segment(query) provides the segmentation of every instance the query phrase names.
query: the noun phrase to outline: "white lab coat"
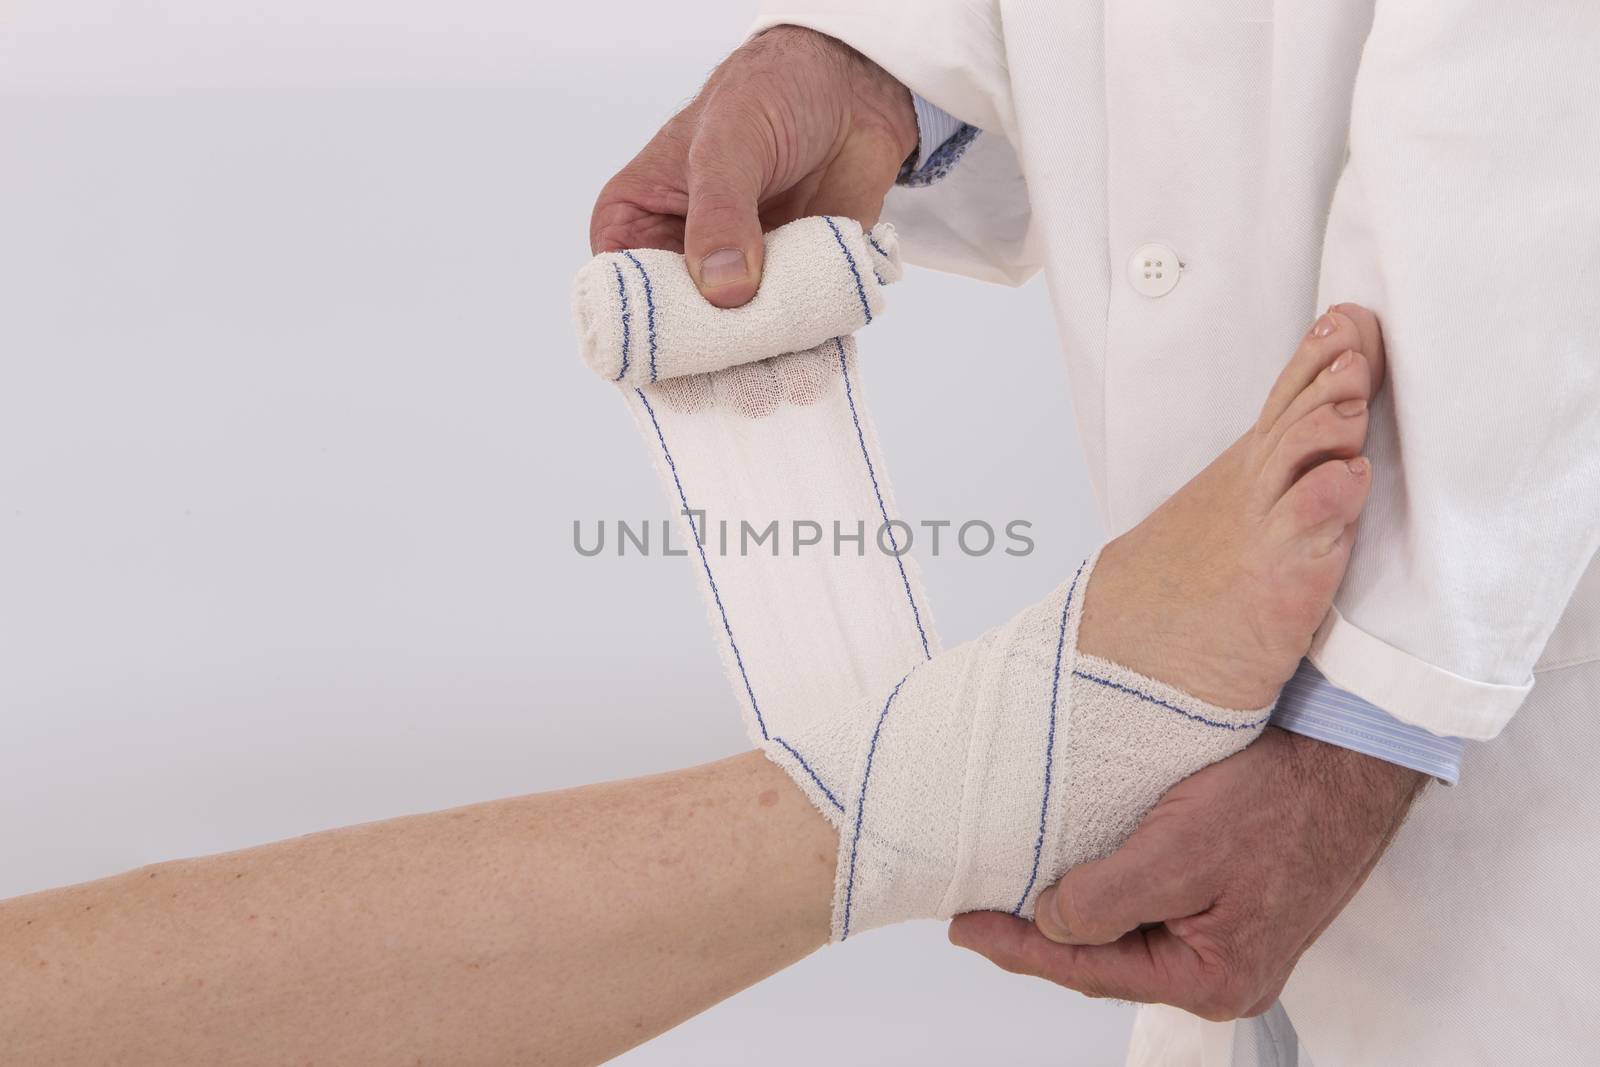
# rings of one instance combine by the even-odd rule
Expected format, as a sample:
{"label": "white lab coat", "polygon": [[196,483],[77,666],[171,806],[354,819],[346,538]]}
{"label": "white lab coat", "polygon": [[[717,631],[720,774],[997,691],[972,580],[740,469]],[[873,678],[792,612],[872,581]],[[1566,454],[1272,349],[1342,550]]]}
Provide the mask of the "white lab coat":
{"label": "white lab coat", "polygon": [[[1474,740],[1458,787],[1428,793],[1364,890],[1300,964],[1282,999],[1316,1065],[1570,1063],[1600,1054],[1600,928],[1585,907],[1600,876],[1594,768],[1600,752],[1600,380],[1600,5],[1591,0],[1348,0],[1344,3],[1145,0],[773,0],[757,25],[802,24],[847,41],[933,103],[985,131],[943,182],[892,193],[885,215],[902,228],[911,261],[1005,283],[1045,271],[1070,372],[1077,420],[1106,524],[1113,534],[1134,525],[1248,427],[1277,372],[1321,306],[1352,299],[1380,313],[1390,356],[1390,383],[1375,406],[1369,448],[1376,479],[1347,578],[1310,657],[1330,680],[1415,725]],[[1127,274],[1130,254],[1150,241],[1174,249],[1185,264],[1177,286],[1159,298],[1139,294]],[[1149,1013],[1135,1050],[1161,1044],[1160,1013]]]}

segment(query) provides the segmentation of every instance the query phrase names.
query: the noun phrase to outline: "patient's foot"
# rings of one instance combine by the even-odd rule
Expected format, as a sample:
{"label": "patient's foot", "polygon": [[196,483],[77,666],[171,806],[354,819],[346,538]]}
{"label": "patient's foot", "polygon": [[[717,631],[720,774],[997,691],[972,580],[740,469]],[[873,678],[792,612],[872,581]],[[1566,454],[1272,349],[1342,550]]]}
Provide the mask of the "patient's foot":
{"label": "patient's foot", "polygon": [[773,739],[767,749],[840,831],[832,930],[836,940],[898,920],[999,908],[1030,918],[1041,890],[1073,866],[1115,850],[1172,784],[1248,745],[1267,726],[1269,706],[1302,655],[1344,572],[1354,522],[1366,498],[1371,471],[1356,460],[1366,437],[1366,403],[1383,371],[1376,320],[1348,305],[1317,322],[1274,388],[1258,425],[1136,529],[1113,542],[1048,596],[1000,625],[915,667],[893,690],[796,735]]}
{"label": "patient's foot", "polygon": [[1344,574],[1358,517],[1370,487],[1371,467],[1361,455],[1368,424],[1367,402],[1383,379],[1383,348],[1376,318],[1362,307],[1338,304],[1315,322],[1275,384],[1256,426],[1135,528],[1105,546],[1086,594],[1078,647],[1178,687],[1225,708],[1253,708],[1269,704],[1296,669]]}

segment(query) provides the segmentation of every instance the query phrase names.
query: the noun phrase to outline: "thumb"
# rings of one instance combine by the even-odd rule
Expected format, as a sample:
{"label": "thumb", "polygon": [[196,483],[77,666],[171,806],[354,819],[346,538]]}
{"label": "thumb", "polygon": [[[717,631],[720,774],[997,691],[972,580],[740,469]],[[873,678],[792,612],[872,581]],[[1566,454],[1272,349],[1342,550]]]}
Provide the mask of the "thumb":
{"label": "thumb", "polygon": [[764,246],[757,205],[770,173],[775,150],[759,131],[767,125],[730,108],[706,113],[689,152],[684,250],[689,270],[702,295],[715,306],[727,308],[743,305],[755,295],[762,274]]}
{"label": "thumb", "polygon": [[1107,945],[1142,925],[1189,916],[1208,910],[1216,897],[1211,865],[1159,829],[1160,822],[1140,827],[1114,854],[1071,869],[1058,883],[1042,892],[1037,904],[1035,922],[1041,932],[1052,941],[1080,945]]}

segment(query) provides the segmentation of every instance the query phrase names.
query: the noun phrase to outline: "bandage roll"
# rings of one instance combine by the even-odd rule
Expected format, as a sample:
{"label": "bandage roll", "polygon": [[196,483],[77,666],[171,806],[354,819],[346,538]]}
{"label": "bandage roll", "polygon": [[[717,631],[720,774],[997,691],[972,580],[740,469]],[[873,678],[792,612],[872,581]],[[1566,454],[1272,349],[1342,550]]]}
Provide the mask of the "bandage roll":
{"label": "bandage roll", "polygon": [[635,386],[712,371],[814,348],[835,337],[847,336],[870,322],[884,307],[883,287],[902,277],[898,243],[892,225],[880,224],[867,233],[853,219],[819,216],[796,220],[767,234],[762,282],[756,296],[743,307],[722,309],[711,305],[697,290],[682,254],[641,248],[598,255],[579,272],[574,289],[574,313],[583,359],[601,378]]}

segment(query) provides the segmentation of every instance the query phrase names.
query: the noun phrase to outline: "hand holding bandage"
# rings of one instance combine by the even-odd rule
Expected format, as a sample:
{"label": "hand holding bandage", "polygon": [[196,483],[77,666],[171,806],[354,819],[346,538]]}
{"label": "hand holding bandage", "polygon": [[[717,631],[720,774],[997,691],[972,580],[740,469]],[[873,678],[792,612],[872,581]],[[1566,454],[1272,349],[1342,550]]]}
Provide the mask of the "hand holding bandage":
{"label": "hand holding bandage", "polygon": [[864,327],[885,307],[884,287],[903,275],[894,229],[884,223],[868,233],[852,220],[822,216],[783,226],[767,235],[766,270],[762,287],[746,305],[727,309],[708,305],[696,287],[682,255],[652,248],[599,254],[580,271],[574,286],[574,311],[583,359],[601,378],[636,386],[684,378],[812,349]]}

